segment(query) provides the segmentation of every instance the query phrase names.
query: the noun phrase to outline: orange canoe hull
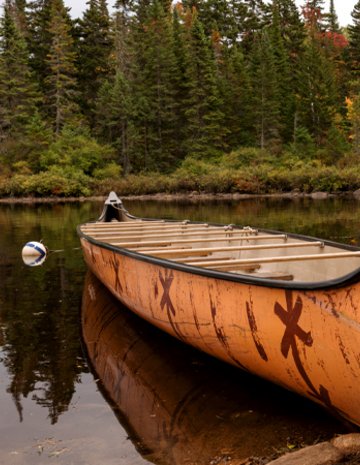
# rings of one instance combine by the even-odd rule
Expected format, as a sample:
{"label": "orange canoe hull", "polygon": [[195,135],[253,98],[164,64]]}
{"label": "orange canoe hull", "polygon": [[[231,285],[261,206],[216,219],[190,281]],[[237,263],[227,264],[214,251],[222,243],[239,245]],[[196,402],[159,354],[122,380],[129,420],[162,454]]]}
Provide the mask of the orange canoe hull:
{"label": "orange canoe hull", "polygon": [[81,241],[86,264],[118,299],[135,313],[178,339],[220,359],[281,385],[327,407],[334,415],[343,417],[360,426],[360,283],[332,289],[305,290],[266,286],[219,279],[172,268],[164,263],[154,263],[91,242],[82,237]]}

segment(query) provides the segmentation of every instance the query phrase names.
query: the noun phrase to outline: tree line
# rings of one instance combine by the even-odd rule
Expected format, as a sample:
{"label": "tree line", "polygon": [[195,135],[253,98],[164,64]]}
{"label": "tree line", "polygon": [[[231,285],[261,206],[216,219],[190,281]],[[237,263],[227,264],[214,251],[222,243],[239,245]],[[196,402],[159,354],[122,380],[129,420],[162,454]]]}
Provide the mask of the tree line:
{"label": "tree line", "polygon": [[354,7],[351,24],[346,28],[340,28],[332,0],[328,11],[324,10],[323,0],[309,0],[299,10],[293,0],[273,0],[269,3],[259,0],[184,0],[175,4],[169,0],[117,0],[110,16],[106,0],[89,0],[82,17],[74,20],[62,0],[5,0],[0,23],[0,175],[10,176],[14,173],[32,174],[66,169],[93,176],[103,176],[156,171],[166,173],[173,171],[189,158],[216,164],[222,154],[246,147],[260,148],[276,158],[289,149],[308,158],[317,157],[327,164],[337,163],[345,154],[360,155],[360,0]]}

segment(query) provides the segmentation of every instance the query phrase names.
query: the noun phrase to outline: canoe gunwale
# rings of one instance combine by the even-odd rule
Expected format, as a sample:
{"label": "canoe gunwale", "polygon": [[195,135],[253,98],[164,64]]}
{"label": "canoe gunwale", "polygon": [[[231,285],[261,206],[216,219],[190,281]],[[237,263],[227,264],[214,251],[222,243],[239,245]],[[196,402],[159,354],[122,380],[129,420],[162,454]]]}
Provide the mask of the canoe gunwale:
{"label": "canoe gunwale", "polygon": [[[263,287],[287,289],[292,290],[313,290],[330,289],[345,287],[360,281],[360,267],[349,273],[338,278],[324,281],[311,282],[291,281],[284,281],[228,272],[199,267],[166,259],[148,255],[107,243],[88,235],[81,230],[82,225],[78,225],[77,230],[79,237],[84,239],[90,243],[97,246],[127,257],[156,265],[161,267],[180,271],[191,274],[228,281],[236,282],[247,285],[255,285]],[[360,248],[349,245],[298,234],[287,233],[287,237],[312,242],[321,241],[326,245],[350,251],[360,251]],[[124,210],[121,212],[131,220],[154,221],[159,220],[135,217]],[[284,233],[277,230],[259,229],[258,232],[269,234],[279,234]],[[207,223],[211,226],[224,226],[223,224],[213,223]],[[202,222],[190,221],[189,224],[203,224]],[[166,220],[165,223],[179,222],[176,220]],[[98,223],[97,220],[92,223]],[[85,224],[91,224],[90,221]]]}

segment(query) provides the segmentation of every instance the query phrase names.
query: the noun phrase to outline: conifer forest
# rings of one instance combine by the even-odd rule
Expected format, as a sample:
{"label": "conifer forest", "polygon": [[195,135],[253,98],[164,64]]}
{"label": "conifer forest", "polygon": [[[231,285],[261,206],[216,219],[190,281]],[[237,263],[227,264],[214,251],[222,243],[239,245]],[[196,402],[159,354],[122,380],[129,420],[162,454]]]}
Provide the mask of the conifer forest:
{"label": "conifer forest", "polygon": [[351,24],[340,28],[333,0],[326,9],[323,0],[309,0],[300,8],[291,0],[183,0],[117,0],[110,15],[107,0],[89,0],[81,18],[73,19],[63,0],[4,0],[0,20],[0,196],[88,195],[108,192],[109,188],[117,189],[119,194],[187,191],[261,193],[291,190],[340,192],[360,189],[360,0],[354,7]]}

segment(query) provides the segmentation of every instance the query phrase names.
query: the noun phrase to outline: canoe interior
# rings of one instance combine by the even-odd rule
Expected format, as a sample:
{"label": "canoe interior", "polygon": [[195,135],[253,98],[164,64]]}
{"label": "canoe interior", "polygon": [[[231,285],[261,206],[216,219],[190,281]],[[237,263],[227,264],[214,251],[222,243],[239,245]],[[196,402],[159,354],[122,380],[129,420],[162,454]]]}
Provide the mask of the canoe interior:
{"label": "canoe interior", "polygon": [[263,231],[250,227],[238,227],[231,225],[211,225],[204,223],[195,223],[187,221],[154,221],[135,218],[123,213],[120,221],[114,220],[107,222],[101,221],[85,224],[80,227],[81,233],[95,241],[148,256],[176,262],[199,268],[274,280],[283,280],[307,283],[335,280],[355,272],[360,268],[360,249],[327,242],[311,238],[307,238],[275,232]]}

